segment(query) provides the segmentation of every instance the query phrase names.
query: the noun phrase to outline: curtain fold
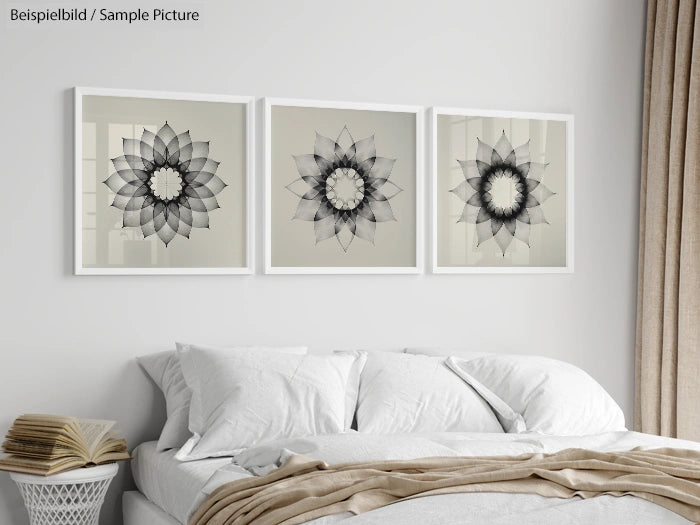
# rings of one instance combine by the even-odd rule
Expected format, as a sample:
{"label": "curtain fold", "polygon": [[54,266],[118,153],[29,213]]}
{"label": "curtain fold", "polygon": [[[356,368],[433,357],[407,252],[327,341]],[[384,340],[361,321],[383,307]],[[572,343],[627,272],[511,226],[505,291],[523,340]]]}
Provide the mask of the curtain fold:
{"label": "curtain fold", "polygon": [[644,100],[640,214],[640,248],[639,253],[635,395],[635,429],[645,432],[700,441],[700,191],[697,168],[700,151],[700,13],[695,0],[648,0],[645,60]]}

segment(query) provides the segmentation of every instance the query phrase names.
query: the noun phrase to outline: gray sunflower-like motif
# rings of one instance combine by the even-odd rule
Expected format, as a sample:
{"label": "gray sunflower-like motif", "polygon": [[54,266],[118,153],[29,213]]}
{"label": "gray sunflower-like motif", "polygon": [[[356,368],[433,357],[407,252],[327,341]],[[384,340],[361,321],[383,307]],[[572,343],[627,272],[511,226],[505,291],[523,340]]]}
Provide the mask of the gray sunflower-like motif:
{"label": "gray sunflower-like motif", "polygon": [[144,129],[140,139],[123,138],[123,155],[111,160],[115,170],[104,183],[116,194],[111,205],[123,211],[123,227],[139,227],[144,237],[155,234],[167,246],[177,234],[189,239],[192,228],[209,228],[209,212],[220,207],[215,196],[227,186],[216,174],[220,163],[209,158],[209,142],[192,142],[188,130],[178,135],[166,122],[155,134]]}
{"label": "gray sunflower-like motif", "polygon": [[316,133],[314,153],[293,156],[300,177],[286,187],[300,199],[293,219],[313,221],[316,243],[334,237],[346,253],[354,238],[358,237],[373,243],[377,223],[396,220],[389,200],[403,190],[389,180],[396,159],[390,159],[376,155],[374,136],[355,141],[346,126],[335,140]]}
{"label": "gray sunflower-like motif", "polygon": [[554,194],[542,182],[547,164],[530,161],[529,141],[515,149],[504,132],[493,148],[477,138],[478,144],[475,160],[458,161],[466,180],[450,191],[465,202],[462,214],[457,222],[465,222],[475,224],[477,235],[477,245],[493,237],[504,256],[514,237],[530,247],[530,230],[532,225],[544,223],[548,224],[540,205]]}

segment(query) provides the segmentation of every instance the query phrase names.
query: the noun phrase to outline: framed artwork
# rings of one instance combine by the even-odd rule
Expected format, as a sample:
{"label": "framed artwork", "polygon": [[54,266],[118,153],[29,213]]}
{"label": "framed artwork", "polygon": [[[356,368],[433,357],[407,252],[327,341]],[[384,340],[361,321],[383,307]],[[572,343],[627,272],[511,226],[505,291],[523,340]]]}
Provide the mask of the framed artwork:
{"label": "framed artwork", "polygon": [[431,112],[432,166],[431,202],[432,206],[432,272],[439,273],[564,273],[573,271],[574,208],[573,161],[574,128],[573,115],[526,113],[447,108],[433,108]]}
{"label": "framed artwork", "polygon": [[422,189],[423,107],[279,99],[265,99],[265,172],[266,178],[265,273],[314,273],[319,274],[420,273],[422,269]]}
{"label": "framed artwork", "polygon": [[254,170],[254,98],[244,97],[88,88],[75,88],[75,274],[244,274],[253,272]]}

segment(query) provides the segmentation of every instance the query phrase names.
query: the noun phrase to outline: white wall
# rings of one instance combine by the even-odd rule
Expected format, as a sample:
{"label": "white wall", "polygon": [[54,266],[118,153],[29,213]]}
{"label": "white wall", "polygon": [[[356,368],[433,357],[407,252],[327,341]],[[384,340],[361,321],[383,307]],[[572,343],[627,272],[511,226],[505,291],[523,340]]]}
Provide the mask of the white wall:
{"label": "white wall", "polygon": [[[416,1],[249,1],[191,3],[202,12],[200,23],[163,29],[153,25],[57,24],[36,27],[5,22],[0,30],[1,83],[0,116],[2,251],[0,255],[0,429],[6,429],[18,413],[41,411],[117,419],[131,446],[155,437],[163,417],[162,403],[132,357],[169,348],[176,339],[218,343],[308,344],[316,348],[427,345],[471,346],[489,350],[537,353],[572,361],[596,377],[623,407],[630,422],[633,408],[633,351],[645,4],[640,0]],[[574,113],[576,118],[576,269],[573,275],[149,277],[72,277],[72,89],[73,85],[275,96]],[[0,523],[27,523],[19,495],[7,476],[0,474]],[[103,510],[104,525],[119,524],[120,491],[133,487],[125,464]],[[333,306],[341,296],[348,313]]]}

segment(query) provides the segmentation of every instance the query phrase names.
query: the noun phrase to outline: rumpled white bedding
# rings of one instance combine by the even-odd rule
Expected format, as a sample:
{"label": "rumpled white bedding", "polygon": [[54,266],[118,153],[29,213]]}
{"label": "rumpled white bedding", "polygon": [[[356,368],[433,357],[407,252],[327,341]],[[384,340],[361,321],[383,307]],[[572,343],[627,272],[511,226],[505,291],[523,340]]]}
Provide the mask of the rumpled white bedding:
{"label": "rumpled white bedding", "polygon": [[157,441],[142,443],[132,451],[131,471],[136,485],[143,495],[181,523],[186,523],[190,514],[197,510],[192,506],[203,498],[202,489],[212,477],[221,469],[229,469],[227,481],[251,475],[242,469],[231,464],[231,458],[214,458],[189,462],[182,462],[173,458],[178,449],[157,452]]}
{"label": "rumpled white bedding", "polygon": [[[353,432],[348,433],[279,440],[251,448],[218,466],[195,495],[192,491],[169,495],[166,499],[172,502],[179,499],[178,508],[164,508],[165,498],[158,502],[143,490],[144,494],[183,523],[204,499],[221,484],[250,475],[269,472],[281,464],[292,454],[302,454],[331,464],[386,459],[407,459],[435,456],[473,456],[514,455],[536,452],[550,453],[569,448],[583,448],[601,451],[620,451],[640,447],[648,449],[667,447],[700,450],[700,443],[660,437],[628,431],[620,431],[584,436],[547,436],[533,433],[515,434],[443,433],[396,435],[376,435]],[[391,523],[419,523],[428,525],[465,524],[559,525],[563,523],[653,525],[687,525],[691,522],[664,508],[632,496],[617,497],[603,496],[588,500],[547,498],[526,494],[473,493],[421,497],[391,505],[357,516],[347,513],[317,519],[308,524],[377,525]],[[137,464],[140,454],[135,454]],[[197,465],[200,461],[186,464]],[[221,459],[205,461],[225,461]]]}

